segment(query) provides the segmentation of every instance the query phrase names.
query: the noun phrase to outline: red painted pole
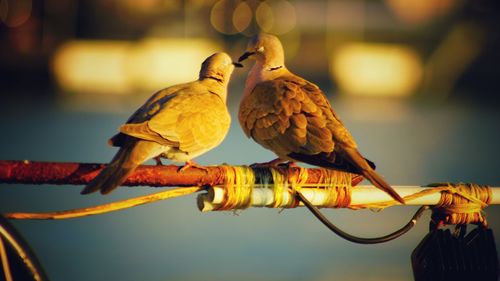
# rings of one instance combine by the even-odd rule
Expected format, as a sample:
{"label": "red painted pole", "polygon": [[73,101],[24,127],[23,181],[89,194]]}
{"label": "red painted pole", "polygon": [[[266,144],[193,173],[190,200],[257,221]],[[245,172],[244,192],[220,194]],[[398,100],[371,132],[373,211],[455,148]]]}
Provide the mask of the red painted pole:
{"label": "red painted pole", "polygon": [[[105,164],[77,163],[49,162],[19,161],[0,160],[0,183],[42,184],[65,185],[84,185],[90,182],[105,166]],[[137,186],[141,185],[150,186],[190,186],[221,185],[225,183],[225,169],[220,166],[206,166],[207,171],[195,167],[186,169],[185,171],[178,172],[180,166],[170,165],[142,165],[137,168],[128,178],[123,185],[128,186]],[[307,183],[319,183],[322,179],[321,168],[312,168],[307,170],[309,175]],[[352,186],[356,185],[363,180],[363,176],[357,176],[353,178]],[[296,167],[291,167],[287,168],[282,168],[285,172],[290,173],[295,172]]]}

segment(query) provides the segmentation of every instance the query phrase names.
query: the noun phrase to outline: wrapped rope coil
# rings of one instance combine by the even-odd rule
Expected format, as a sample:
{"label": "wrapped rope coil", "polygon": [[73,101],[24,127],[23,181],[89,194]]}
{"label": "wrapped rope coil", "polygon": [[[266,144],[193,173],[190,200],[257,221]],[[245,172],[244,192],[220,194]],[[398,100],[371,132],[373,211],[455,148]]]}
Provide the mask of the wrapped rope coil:
{"label": "wrapped rope coil", "polygon": [[489,205],[492,199],[492,191],[490,187],[486,185],[485,186],[469,183],[461,183],[457,184],[443,183],[449,188],[441,192],[441,197],[438,203],[433,206],[433,211],[432,220],[447,224],[457,225],[466,224],[481,224],[487,227],[487,221],[484,214],[483,209]]}
{"label": "wrapped rope coil", "polygon": [[[344,208],[359,209],[370,208],[381,209],[400,204],[393,200],[368,204],[352,204],[352,192],[358,189],[352,187],[353,178],[357,175],[331,170],[321,170],[319,181],[313,184],[308,184],[308,169],[301,168],[285,171],[278,168],[271,168],[267,169],[232,166],[224,166],[226,176],[225,184],[207,188],[209,192],[198,195],[198,206],[201,211],[218,211],[244,209],[249,207],[294,208],[301,205],[294,195],[295,192],[299,192],[315,206],[321,208]],[[492,189],[488,186],[482,186],[475,184],[462,184],[438,183],[423,187],[417,192],[413,192],[403,197],[411,205],[432,205],[433,213],[433,219],[438,220],[446,224],[468,224],[473,223],[487,225],[483,210],[491,203],[493,196]],[[428,200],[428,204],[422,204],[422,199]]]}
{"label": "wrapped rope coil", "polygon": [[327,169],[318,170],[319,176],[315,174],[316,182],[310,182],[308,169],[303,168],[283,169],[279,167],[273,168],[251,168],[244,166],[224,166],[226,170],[226,180],[224,185],[209,187],[208,192],[198,196],[198,206],[201,211],[218,211],[244,209],[249,207],[294,208],[300,205],[293,192],[300,192],[312,199],[316,206],[331,208],[344,208],[349,206],[352,186],[359,182],[359,175]]}

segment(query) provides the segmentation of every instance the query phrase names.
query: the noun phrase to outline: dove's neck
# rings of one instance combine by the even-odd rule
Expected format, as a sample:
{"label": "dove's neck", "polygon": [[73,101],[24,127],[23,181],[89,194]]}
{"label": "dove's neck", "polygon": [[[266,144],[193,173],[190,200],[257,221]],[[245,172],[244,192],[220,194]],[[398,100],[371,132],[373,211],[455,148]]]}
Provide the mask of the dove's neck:
{"label": "dove's neck", "polygon": [[265,64],[257,60],[256,62],[250,71],[247,77],[246,84],[245,82],[244,97],[250,94],[258,83],[275,79],[280,77],[284,75],[288,72],[287,68],[283,65],[273,66]]}
{"label": "dove's neck", "polygon": [[227,93],[228,83],[222,82],[218,80],[210,78],[202,78],[204,79],[200,80],[206,86],[210,92],[217,95],[222,99],[224,103],[226,103],[227,97]]}

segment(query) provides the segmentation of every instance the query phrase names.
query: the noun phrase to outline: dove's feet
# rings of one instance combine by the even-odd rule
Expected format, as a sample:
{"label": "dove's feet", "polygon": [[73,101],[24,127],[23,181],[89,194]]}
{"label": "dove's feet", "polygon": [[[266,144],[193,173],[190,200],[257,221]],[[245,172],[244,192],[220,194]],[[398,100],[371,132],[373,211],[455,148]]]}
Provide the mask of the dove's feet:
{"label": "dove's feet", "polygon": [[157,166],[163,166],[163,164],[161,160],[161,158],[162,157],[158,156],[153,158],[156,163]]}
{"label": "dove's feet", "polygon": [[187,160],[189,161],[186,161],[185,165],[181,167],[181,168],[177,171],[181,173],[190,168],[195,168],[203,170],[208,173],[209,171],[207,167],[202,166],[191,160]]}

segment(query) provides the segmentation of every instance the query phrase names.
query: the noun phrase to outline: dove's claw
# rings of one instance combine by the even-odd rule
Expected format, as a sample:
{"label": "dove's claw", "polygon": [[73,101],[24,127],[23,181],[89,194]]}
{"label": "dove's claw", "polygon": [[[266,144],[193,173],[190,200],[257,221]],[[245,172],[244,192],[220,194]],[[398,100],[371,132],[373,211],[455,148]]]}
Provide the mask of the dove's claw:
{"label": "dove's claw", "polygon": [[161,160],[161,158],[162,157],[158,156],[153,158],[156,163],[157,166],[162,166],[163,164]]}
{"label": "dove's claw", "polygon": [[185,165],[179,168],[178,172],[181,173],[191,168],[195,168],[203,170],[208,173],[209,171],[207,167],[202,166],[191,160],[187,160],[189,161],[186,161]]}

